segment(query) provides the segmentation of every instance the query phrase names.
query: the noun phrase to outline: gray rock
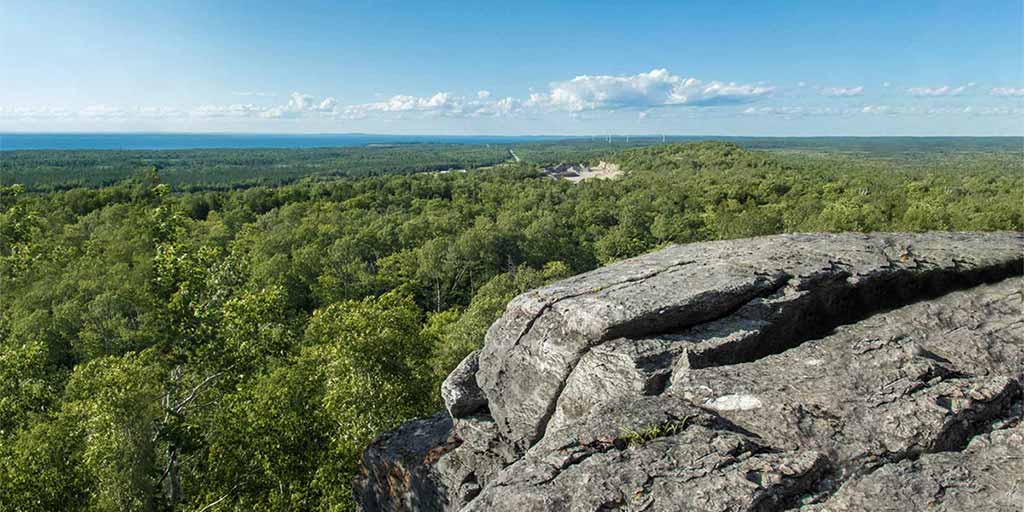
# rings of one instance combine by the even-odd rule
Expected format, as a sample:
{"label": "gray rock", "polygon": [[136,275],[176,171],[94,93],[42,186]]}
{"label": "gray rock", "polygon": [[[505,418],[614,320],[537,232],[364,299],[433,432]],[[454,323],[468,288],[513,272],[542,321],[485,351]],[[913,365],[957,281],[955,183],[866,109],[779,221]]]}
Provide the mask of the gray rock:
{"label": "gray rock", "polygon": [[1008,415],[1015,402],[1021,401],[1021,385],[1024,368],[1024,319],[1020,318],[1022,278],[1011,278],[996,284],[980,286],[877,315],[851,325],[838,328],[834,334],[806,342],[791,350],[743,364],[677,371],[663,398],[677,397],[712,410],[781,450],[813,449],[829,454],[837,479],[924,453],[959,449],[994,420]]}
{"label": "gray rock", "polygon": [[806,511],[870,511],[889,512],[922,511],[951,511],[1019,512],[1024,509],[1024,443],[1024,429],[1017,427],[977,436],[963,452],[945,452],[925,455],[916,460],[906,460],[884,466],[877,471],[848,482],[824,504],[805,507]]}
{"label": "gray rock", "polygon": [[[1024,456],[1019,440],[1024,380],[1024,319],[1022,313],[1024,238],[1020,233],[930,233],[926,234],[790,235],[672,247],[585,274],[518,296],[489,331],[482,352],[466,359],[444,384],[444,397],[454,422],[437,416],[411,423],[375,441],[364,456],[365,474],[355,483],[360,502],[369,510],[776,510],[806,507],[810,510],[911,509],[923,502],[948,509],[1008,509],[1020,500],[1024,472],[1017,470],[992,477],[993,467],[1017,468]],[[891,499],[872,496],[891,489]]]}
{"label": "gray rock", "polygon": [[446,482],[438,481],[439,475],[435,470],[435,464],[440,457],[457,446],[458,442],[451,439],[452,421],[446,412],[442,411],[428,418],[407,422],[394,431],[383,434],[367,447],[363,454],[360,474],[353,481],[354,499],[364,511],[447,510]]}
{"label": "gray rock", "polygon": [[489,416],[482,415],[455,419],[453,434],[462,444],[439,460],[434,468],[437,481],[446,482],[445,490],[450,510],[458,510],[475,498],[484,487],[488,485],[501,470],[515,461],[515,455],[510,446],[498,436],[495,423]]}
{"label": "gray rock", "polygon": [[783,506],[813,488],[817,479],[827,468],[827,460],[822,454],[811,451],[777,452],[713,414],[681,401],[648,399],[625,401],[601,408],[601,412],[552,439],[546,438],[521,459],[501,472],[464,511],[511,510],[667,510],[761,510]]}
{"label": "gray rock", "polygon": [[[681,331],[697,326],[689,335],[712,337],[687,356],[690,365],[705,366],[737,362],[777,351],[857,317],[945,290],[1018,271],[1021,259],[1021,234],[986,234],[946,233],[915,235],[787,235],[676,246],[577,276],[516,297],[489,331],[480,358],[477,380],[502,434],[523,451],[540,439],[575,368],[592,347],[619,337],[635,338]],[[751,332],[735,332],[736,323],[750,323]],[[714,336],[724,330],[733,336]]]}
{"label": "gray rock", "polygon": [[476,374],[478,370],[478,361],[479,349],[468,355],[445,380],[441,387],[441,394],[447,409],[453,418],[466,417],[487,407],[487,402],[476,381]]}

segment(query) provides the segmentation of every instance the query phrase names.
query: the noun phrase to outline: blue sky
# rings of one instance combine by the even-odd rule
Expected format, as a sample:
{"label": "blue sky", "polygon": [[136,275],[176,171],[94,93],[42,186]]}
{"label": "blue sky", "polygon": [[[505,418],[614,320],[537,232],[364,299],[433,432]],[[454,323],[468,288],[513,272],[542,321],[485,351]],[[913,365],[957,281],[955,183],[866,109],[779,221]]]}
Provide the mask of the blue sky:
{"label": "blue sky", "polygon": [[1024,15],[1021,0],[858,2],[854,1],[700,2],[428,2],[372,1],[330,2],[287,1],[67,2],[4,0],[0,7],[0,131],[345,132],[424,134],[607,134],[832,135],[1024,135]]}

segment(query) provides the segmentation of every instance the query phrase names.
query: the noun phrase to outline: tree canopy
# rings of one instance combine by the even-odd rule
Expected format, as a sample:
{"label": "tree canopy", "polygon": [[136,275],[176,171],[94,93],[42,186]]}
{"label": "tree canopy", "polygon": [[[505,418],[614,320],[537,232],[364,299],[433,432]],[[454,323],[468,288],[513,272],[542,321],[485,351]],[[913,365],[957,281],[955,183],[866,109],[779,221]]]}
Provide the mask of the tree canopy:
{"label": "tree canopy", "polygon": [[[494,165],[507,157],[476,148],[448,166],[485,167],[464,173],[387,173],[383,163],[351,163],[344,154],[334,156],[342,167],[364,165],[367,176],[295,177],[268,184],[256,176],[261,152],[167,152],[166,159],[182,158],[178,166],[217,176],[217,187],[188,187],[167,180],[165,162],[142,162],[129,153],[120,165],[137,169],[129,179],[117,175],[54,187],[7,185],[0,188],[0,510],[196,510],[216,503],[217,510],[350,510],[350,484],[361,451],[377,434],[441,407],[437,390],[443,377],[483,340],[486,331],[512,297],[536,286],[670,244],[805,231],[1024,230],[1024,160],[1018,150],[869,155],[813,151],[750,151],[730,142],[648,145],[588,156],[579,148],[561,156],[610,159],[627,171],[621,179],[574,184],[544,177],[533,162]],[[437,154],[401,150],[410,170],[436,170]],[[30,155],[3,162],[8,176],[24,176],[18,162],[46,160]],[[238,166],[235,174],[208,167],[205,158]],[[294,150],[294,165],[308,165],[308,150]]]}

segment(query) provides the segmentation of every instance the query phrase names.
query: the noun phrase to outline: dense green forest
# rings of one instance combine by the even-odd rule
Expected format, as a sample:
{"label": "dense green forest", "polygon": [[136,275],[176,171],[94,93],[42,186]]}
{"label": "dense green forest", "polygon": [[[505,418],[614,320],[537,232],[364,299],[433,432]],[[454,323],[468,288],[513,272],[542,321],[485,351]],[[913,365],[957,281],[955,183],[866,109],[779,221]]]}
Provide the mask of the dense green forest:
{"label": "dense green forest", "polygon": [[[876,152],[855,144],[848,148],[794,147],[768,153],[721,142],[656,145],[611,151],[581,142],[515,149],[524,162],[508,163],[507,147],[392,147],[378,153],[343,149],[131,152],[16,152],[2,157],[4,177],[0,206],[0,510],[350,510],[350,484],[361,451],[376,434],[441,407],[437,390],[442,379],[466,354],[481,344],[485,330],[514,295],[550,281],[669,244],[800,231],[1024,230],[1024,161],[1018,141],[905,151],[905,145]],[[627,171],[621,179],[574,184],[541,176],[537,162],[609,158]],[[467,173],[408,173],[453,167],[478,168]],[[108,166],[107,174],[75,172]]]}
{"label": "dense green forest", "polygon": [[[276,186],[294,183],[303,178],[360,177],[477,168],[512,161],[510,150],[526,164],[544,165],[605,159],[625,149],[661,144],[661,137],[581,138],[500,144],[443,144],[421,143],[385,144],[334,148],[270,149],[115,150],[34,150],[0,151],[0,185],[20,184],[30,191],[57,191],[83,187],[109,186],[136,175],[140,169],[151,167],[158,171],[162,181],[175,191],[229,190],[259,186]],[[904,164],[913,156],[929,158],[951,154],[961,155],[1021,152],[1024,142],[1021,137],[851,137],[765,138],[735,137],[726,139],[748,149],[760,149],[791,153],[845,155],[869,159],[894,159]],[[693,142],[694,137],[670,137],[669,142]]]}

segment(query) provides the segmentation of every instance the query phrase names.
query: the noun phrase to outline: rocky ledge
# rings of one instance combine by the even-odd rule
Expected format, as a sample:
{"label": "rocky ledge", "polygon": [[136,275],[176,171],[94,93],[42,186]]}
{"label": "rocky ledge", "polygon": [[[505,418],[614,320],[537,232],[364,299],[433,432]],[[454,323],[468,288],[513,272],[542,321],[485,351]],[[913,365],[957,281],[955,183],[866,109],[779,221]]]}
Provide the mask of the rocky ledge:
{"label": "rocky ledge", "polygon": [[789,235],[675,246],[571,278],[517,297],[488,332],[483,349],[467,357],[442,387],[448,410],[380,436],[364,453],[362,473],[354,483],[356,498],[365,510],[717,510],[1024,510],[1024,426],[1021,422],[1024,378],[1024,320],[1022,308],[1024,237],[1021,233],[930,233],[926,234]]}

